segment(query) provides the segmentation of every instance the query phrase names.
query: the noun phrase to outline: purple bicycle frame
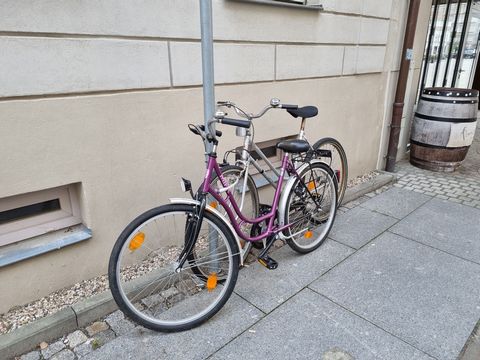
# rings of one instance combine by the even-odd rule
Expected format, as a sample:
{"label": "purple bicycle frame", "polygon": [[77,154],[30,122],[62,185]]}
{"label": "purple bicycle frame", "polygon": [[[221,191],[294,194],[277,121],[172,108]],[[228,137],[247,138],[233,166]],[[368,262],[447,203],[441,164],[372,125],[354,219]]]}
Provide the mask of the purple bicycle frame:
{"label": "purple bicycle frame", "polygon": [[[289,160],[289,155],[285,153],[282,159],[282,165],[271,209],[269,213],[254,219],[248,219],[242,214],[232,194],[228,188],[226,191],[228,202],[214,189],[210,186],[213,170],[220,180],[223,187],[229,186],[224,178],[217,162],[216,157],[209,155],[207,169],[204,180],[202,189],[204,193],[209,193],[221,204],[226,211],[229,218],[238,236],[247,241],[253,242],[258,241],[292,226],[292,223],[278,227],[274,226],[274,222],[280,197],[281,189],[286,171],[290,174],[294,174],[298,177],[296,170]],[[255,237],[245,236],[240,227],[243,223],[258,224],[268,219],[267,231]],[[230,203],[235,211],[231,210]],[[235,220],[237,215],[240,221]]]}

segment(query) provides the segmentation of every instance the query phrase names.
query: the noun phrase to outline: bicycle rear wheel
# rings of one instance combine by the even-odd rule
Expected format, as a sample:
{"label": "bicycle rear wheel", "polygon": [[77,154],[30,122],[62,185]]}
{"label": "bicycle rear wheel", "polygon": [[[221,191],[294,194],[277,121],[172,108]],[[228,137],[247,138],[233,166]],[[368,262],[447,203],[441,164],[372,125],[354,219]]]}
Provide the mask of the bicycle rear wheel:
{"label": "bicycle rear wheel", "polygon": [[226,303],[232,292],[238,276],[239,260],[238,248],[232,233],[224,223],[215,215],[209,212],[205,212],[199,235],[192,251],[196,256],[189,256],[183,266],[179,268],[179,256],[184,248],[192,220],[195,216],[192,205],[173,204],[158,207],[144,213],[131,222],[120,235],[112,251],[109,264],[109,282],[113,297],[121,310],[130,318],[145,327],[159,331],[180,331],[189,329],[199,325],[214,315]]}
{"label": "bicycle rear wheel", "polygon": [[307,253],[313,251],[323,244],[327,237],[333,225],[337,207],[337,184],[331,169],[325,164],[321,162],[315,162],[304,168],[288,194],[286,203],[284,224],[294,224],[289,228],[283,231],[288,245],[294,250],[300,253]]}
{"label": "bicycle rear wheel", "polygon": [[333,138],[322,138],[313,145],[315,151],[319,149],[325,150],[329,150],[331,156],[323,156],[317,152],[315,158],[324,162],[327,163],[334,172],[338,185],[338,197],[337,206],[341,205],[346,190],[348,179],[348,164],[346,154],[340,142]]}

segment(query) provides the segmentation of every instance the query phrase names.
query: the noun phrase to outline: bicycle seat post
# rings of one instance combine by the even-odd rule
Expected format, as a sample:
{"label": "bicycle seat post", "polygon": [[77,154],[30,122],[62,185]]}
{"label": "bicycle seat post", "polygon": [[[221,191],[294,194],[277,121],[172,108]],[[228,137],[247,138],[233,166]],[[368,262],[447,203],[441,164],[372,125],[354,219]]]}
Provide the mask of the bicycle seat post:
{"label": "bicycle seat post", "polygon": [[303,129],[305,129],[306,119],[307,118],[303,117],[301,123],[300,131],[299,134],[298,138],[300,139],[304,139],[305,130]]}

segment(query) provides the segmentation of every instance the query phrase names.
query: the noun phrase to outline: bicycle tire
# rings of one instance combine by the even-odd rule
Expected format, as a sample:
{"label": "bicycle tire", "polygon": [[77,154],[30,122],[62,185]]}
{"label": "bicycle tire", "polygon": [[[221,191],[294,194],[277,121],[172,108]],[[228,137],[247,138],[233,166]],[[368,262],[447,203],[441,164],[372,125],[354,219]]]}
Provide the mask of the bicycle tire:
{"label": "bicycle tire", "polygon": [[[338,190],[336,181],[333,172],[327,165],[322,162],[314,162],[302,170],[287,196],[284,219],[284,224],[295,223],[293,226],[283,231],[288,245],[295,251],[303,254],[308,253],[316,249],[324,243],[332,227],[336,215]],[[325,211],[317,205],[320,201],[320,205],[325,205]],[[308,242],[310,238],[313,238],[311,242],[306,244],[300,241]],[[323,186],[323,193],[319,193]],[[311,199],[315,197],[315,202]],[[328,191],[327,197],[325,191]],[[301,180],[305,185],[301,184]],[[308,191],[312,197],[306,192]]]}
{"label": "bicycle tire", "polygon": [[[338,183],[338,195],[337,206],[341,205],[344,197],[347,185],[348,179],[348,163],[346,154],[340,142],[333,138],[327,137],[328,138],[323,138],[317,141],[312,147],[314,151],[321,149],[332,150],[332,158],[330,159],[319,156],[314,157],[328,164],[333,170]],[[335,155],[335,150],[338,154],[338,160],[334,159]],[[340,176],[337,177],[336,170],[340,171]]]}
{"label": "bicycle tire", "polygon": [[[202,236],[202,230],[195,244],[198,254],[204,246],[204,262],[192,264],[190,260],[184,264],[182,271],[178,272],[178,255],[184,246],[186,238],[183,229],[187,229],[180,219],[188,220],[190,215],[194,215],[194,207],[186,204],[169,204],[152,209],[137,217],[122,231],[113,248],[110,258],[108,270],[109,284],[114,300],[125,315],[144,327],[157,331],[170,332],[188,330],[201,324],[216,314],[223,306],[232,294],[238,275],[240,261],[238,247],[233,234],[223,220],[213,213],[206,211],[201,226],[207,226],[207,234]],[[216,272],[211,285],[196,276],[188,267],[203,267],[214,266]],[[223,246],[211,251],[212,228],[215,232],[215,242]],[[138,237],[142,233],[143,240],[135,242]],[[155,249],[157,243],[165,248]],[[162,285],[168,285],[168,289],[158,288]],[[217,282],[217,274],[221,279]]]}

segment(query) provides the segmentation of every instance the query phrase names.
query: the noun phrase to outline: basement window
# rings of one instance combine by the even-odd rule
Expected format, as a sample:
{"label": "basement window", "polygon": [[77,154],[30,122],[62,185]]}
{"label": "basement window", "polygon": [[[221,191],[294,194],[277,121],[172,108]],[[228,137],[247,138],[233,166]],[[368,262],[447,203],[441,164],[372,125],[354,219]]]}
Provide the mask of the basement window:
{"label": "basement window", "polygon": [[4,246],[75,225],[80,224],[81,222],[80,210],[76,186],[74,184],[40,191],[8,197],[0,199],[0,246]]}

